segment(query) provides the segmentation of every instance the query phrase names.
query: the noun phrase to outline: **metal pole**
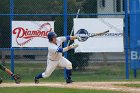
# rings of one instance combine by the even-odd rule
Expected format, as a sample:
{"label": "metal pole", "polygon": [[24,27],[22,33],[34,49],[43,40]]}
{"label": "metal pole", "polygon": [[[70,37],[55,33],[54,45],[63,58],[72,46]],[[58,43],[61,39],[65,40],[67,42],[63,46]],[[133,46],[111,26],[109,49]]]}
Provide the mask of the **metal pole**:
{"label": "metal pole", "polygon": [[126,79],[129,79],[129,64],[128,55],[129,57],[128,49],[129,45],[128,44],[128,24],[129,26],[128,21],[128,7],[127,3],[128,5],[128,0],[125,0],[125,68],[126,72],[125,70],[126,75]]}
{"label": "metal pole", "polygon": [[12,47],[12,23],[14,10],[14,0],[10,0],[10,24],[11,38],[11,49],[10,47],[11,53],[11,70],[14,74],[14,49]]}
{"label": "metal pole", "polygon": [[[64,19],[64,36],[67,36],[67,0],[62,1],[64,2],[64,13],[63,11]],[[66,78],[66,68],[64,68],[64,78]],[[64,55],[67,59],[67,52],[65,52]],[[65,42],[64,45],[65,48],[67,46],[67,42]]]}

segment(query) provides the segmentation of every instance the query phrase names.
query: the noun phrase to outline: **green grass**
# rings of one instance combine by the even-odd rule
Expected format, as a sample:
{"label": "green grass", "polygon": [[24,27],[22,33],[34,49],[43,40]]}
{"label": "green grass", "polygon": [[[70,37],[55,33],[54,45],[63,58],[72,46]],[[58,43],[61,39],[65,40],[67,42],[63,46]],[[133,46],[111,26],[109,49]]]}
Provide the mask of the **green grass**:
{"label": "green grass", "polygon": [[[125,65],[123,64],[93,64],[93,67],[89,69],[90,68],[83,70],[73,71],[73,80],[78,82],[83,81],[128,81],[128,80],[125,79]],[[33,82],[33,80],[34,76],[40,73],[45,71],[46,65],[46,63],[15,63],[15,73],[19,73],[20,74],[22,78],[22,82]],[[64,77],[64,70],[62,69],[56,69],[49,78],[45,79],[41,79],[41,82],[65,82]],[[10,80],[10,76],[9,76],[4,72],[0,70],[0,76],[2,76],[4,80],[4,82],[13,82]],[[130,77],[129,81],[138,81],[140,80],[138,75],[138,79],[134,79],[132,74],[133,74],[131,70],[130,73]],[[6,67],[9,68],[10,68],[10,64],[8,63],[6,63]],[[140,73],[140,71],[138,71],[138,74]]]}
{"label": "green grass", "polygon": [[77,89],[63,88],[56,88],[42,87],[18,87],[14,88],[10,87],[12,88],[8,87],[10,88],[0,88],[0,93],[9,93],[10,90],[10,93],[127,93],[125,92],[120,92],[112,91],[98,90],[84,89]]}
{"label": "green grass", "polygon": [[136,88],[140,88],[140,84],[114,84],[118,86],[123,86]]}
{"label": "green grass", "polygon": [[[82,70],[73,71],[73,80],[77,82],[86,81],[92,81],[90,82],[99,81],[131,81],[139,81],[140,79],[134,79],[132,76],[132,71],[130,71],[130,79],[128,80],[125,79],[125,68],[124,64],[95,64],[94,63],[93,68]],[[76,89],[58,88],[40,87],[19,87],[15,88],[0,88],[0,93],[9,93],[9,91],[12,93],[19,93],[20,90],[20,93],[57,93],[55,92],[60,93],[58,92],[65,93],[101,93],[126,93],[124,92],[106,91],[102,90],[98,90],[80,89]],[[16,63],[15,66],[15,73],[19,73],[20,74],[22,78],[22,82],[34,82],[33,80],[34,76],[44,71],[45,71],[46,65],[46,63]],[[64,72],[63,69],[56,69],[49,78],[45,79],[42,79],[39,81],[44,82],[65,82],[64,76]],[[0,70],[0,76],[2,76],[4,80],[4,82],[12,82],[14,81],[10,80],[10,76],[9,76],[4,72]],[[7,64],[6,62],[6,67],[9,68],[10,68],[10,64]],[[139,87],[139,85],[131,85],[129,86],[134,86]],[[138,70],[138,74],[140,73]]]}

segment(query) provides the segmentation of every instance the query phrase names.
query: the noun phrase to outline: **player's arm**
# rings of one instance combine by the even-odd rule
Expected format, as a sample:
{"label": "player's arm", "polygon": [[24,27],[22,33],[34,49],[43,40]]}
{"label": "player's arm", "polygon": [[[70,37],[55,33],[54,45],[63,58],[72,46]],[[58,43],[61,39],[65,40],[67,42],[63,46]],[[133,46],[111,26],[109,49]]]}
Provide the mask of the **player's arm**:
{"label": "player's arm", "polygon": [[57,48],[57,52],[62,52],[60,53],[64,52],[68,52],[67,51],[78,47],[78,44],[73,44],[64,48],[60,48],[60,47]]}
{"label": "player's arm", "polygon": [[6,72],[7,72],[11,77],[13,74],[11,71],[1,64],[0,65],[0,69]]}
{"label": "player's arm", "polygon": [[68,40],[72,40],[79,39],[81,37],[77,36],[66,36],[67,41]]}
{"label": "player's arm", "polygon": [[78,38],[75,36],[70,36],[70,40],[74,40]]}
{"label": "player's arm", "polygon": [[56,39],[62,42],[66,42],[65,41],[78,39],[78,40],[82,37],[76,36],[61,36],[63,37],[59,37]]}
{"label": "player's arm", "polygon": [[1,64],[0,65],[0,69],[4,71],[8,74],[14,78],[15,82],[15,83],[19,84],[21,81],[20,75],[19,74],[15,74],[10,70]]}

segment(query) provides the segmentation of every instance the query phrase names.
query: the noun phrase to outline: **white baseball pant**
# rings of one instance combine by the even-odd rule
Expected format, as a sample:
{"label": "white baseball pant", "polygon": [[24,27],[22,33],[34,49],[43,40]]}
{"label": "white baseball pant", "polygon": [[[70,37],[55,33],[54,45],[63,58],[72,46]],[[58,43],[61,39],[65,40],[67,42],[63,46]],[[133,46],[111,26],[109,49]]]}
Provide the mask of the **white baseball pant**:
{"label": "white baseball pant", "polygon": [[45,78],[49,77],[55,69],[57,66],[63,67],[67,67],[65,68],[70,70],[71,68],[72,70],[72,63],[68,60],[66,58],[62,57],[59,61],[53,61],[49,59],[47,61],[47,66],[45,72],[42,73],[42,77]]}

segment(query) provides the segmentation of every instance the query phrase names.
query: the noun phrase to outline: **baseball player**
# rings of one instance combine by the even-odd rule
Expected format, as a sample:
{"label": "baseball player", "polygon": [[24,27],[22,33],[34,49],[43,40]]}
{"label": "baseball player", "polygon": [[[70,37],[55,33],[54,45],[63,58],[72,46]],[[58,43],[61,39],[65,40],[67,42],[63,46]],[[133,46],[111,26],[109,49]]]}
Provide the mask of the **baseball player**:
{"label": "baseball player", "polygon": [[68,60],[62,56],[62,53],[75,48],[79,46],[77,44],[73,44],[64,48],[62,48],[62,43],[68,40],[72,40],[79,39],[81,38],[77,36],[78,37],[74,36],[70,36],[58,37],[57,36],[55,32],[49,32],[48,34],[49,44],[48,51],[47,66],[45,72],[41,73],[36,76],[35,76],[34,80],[36,84],[39,83],[39,79],[42,78],[46,78],[50,76],[57,66],[64,67],[66,68],[66,83],[71,83],[73,82],[71,78],[72,72],[71,74],[72,67],[72,63]]}
{"label": "baseball player", "polygon": [[[21,78],[20,78],[19,74],[14,74],[7,68],[1,64],[0,65],[0,69],[4,71],[9,75],[12,77],[14,78],[12,79],[14,79],[16,84],[19,84],[21,82]],[[2,82],[2,78],[0,78],[0,85]]]}

